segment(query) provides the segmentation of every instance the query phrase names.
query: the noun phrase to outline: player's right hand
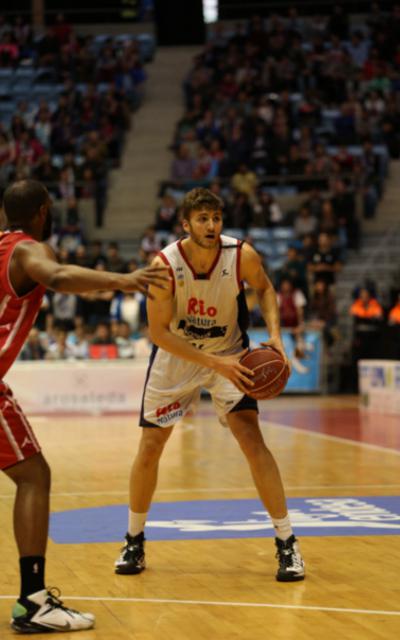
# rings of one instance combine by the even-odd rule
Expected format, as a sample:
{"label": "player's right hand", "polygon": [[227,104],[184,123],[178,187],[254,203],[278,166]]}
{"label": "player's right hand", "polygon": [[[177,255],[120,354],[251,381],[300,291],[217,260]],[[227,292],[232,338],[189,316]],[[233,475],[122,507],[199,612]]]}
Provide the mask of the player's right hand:
{"label": "player's right hand", "polygon": [[240,359],[248,352],[248,348],[242,351],[233,355],[223,356],[214,356],[214,362],[213,369],[221,375],[227,378],[241,391],[245,394],[248,394],[251,388],[254,384],[250,378],[254,376],[254,372],[241,364]]}
{"label": "player's right hand", "polygon": [[171,278],[168,274],[169,270],[168,267],[160,266],[149,266],[144,268],[138,269],[131,273],[124,276],[124,279],[120,290],[126,292],[138,291],[148,296],[149,298],[154,299],[154,296],[148,292],[148,286],[150,285],[162,289],[167,289],[168,284],[171,280]]}

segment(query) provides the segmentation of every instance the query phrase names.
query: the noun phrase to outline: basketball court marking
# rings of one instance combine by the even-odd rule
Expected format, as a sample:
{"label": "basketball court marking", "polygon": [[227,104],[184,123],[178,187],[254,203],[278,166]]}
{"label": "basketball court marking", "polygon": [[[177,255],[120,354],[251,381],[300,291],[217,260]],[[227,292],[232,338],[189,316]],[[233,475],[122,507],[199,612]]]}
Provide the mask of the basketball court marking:
{"label": "basketball court marking", "polygon": [[[302,490],[319,490],[330,489],[334,490],[345,489],[395,489],[400,488],[400,484],[371,484],[341,485],[327,484],[325,485],[285,485],[286,491]],[[220,493],[251,492],[256,493],[255,486],[243,487],[238,487],[200,488],[174,489],[167,489],[157,490],[155,494],[183,494],[202,493],[206,494],[211,493]],[[122,491],[100,491],[78,492],[51,492],[51,497],[70,497],[127,496],[127,490]],[[9,494],[0,494],[0,499],[10,499],[16,497],[14,492]]]}
{"label": "basketball court marking", "polygon": [[282,429],[282,428],[314,436],[318,438],[349,445],[365,448],[372,451],[377,451],[383,453],[389,453],[400,457],[400,451],[396,449],[381,446],[340,437],[313,431],[310,431],[304,428],[296,427],[284,424],[271,422],[262,420],[261,425],[262,427],[269,426]]}
{"label": "basketball court marking", "polygon": [[[400,616],[400,611],[388,610],[379,610],[333,607],[306,605],[296,605],[268,603],[234,602],[214,601],[192,600],[167,599],[147,598],[99,597],[73,596],[65,596],[66,600],[94,602],[114,602],[137,603],[162,604],[228,607],[263,608],[306,611],[325,612],[331,612],[347,614],[373,615],[396,616]],[[13,595],[0,595],[0,600],[14,600],[19,596]]]}

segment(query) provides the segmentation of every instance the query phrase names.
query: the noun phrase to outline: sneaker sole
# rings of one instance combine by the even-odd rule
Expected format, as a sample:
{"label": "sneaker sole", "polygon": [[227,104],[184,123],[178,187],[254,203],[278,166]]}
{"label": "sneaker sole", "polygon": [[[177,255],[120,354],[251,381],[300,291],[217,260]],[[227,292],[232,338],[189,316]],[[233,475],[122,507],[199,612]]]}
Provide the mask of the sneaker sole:
{"label": "sneaker sole", "polygon": [[142,568],[125,566],[121,566],[119,567],[115,567],[115,573],[121,575],[135,575],[140,573],[144,571],[146,567],[140,567]]}
{"label": "sneaker sole", "polygon": [[296,582],[301,581],[305,579],[305,575],[300,576],[288,575],[276,575],[276,580],[280,582]]}
{"label": "sneaker sole", "polygon": [[45,634],[54,632],[55,630],[44,627],[40,628],[29,623],[18,623],[12,620],[10,625],[14,632],[18,634],[32,635],[35,634]]}

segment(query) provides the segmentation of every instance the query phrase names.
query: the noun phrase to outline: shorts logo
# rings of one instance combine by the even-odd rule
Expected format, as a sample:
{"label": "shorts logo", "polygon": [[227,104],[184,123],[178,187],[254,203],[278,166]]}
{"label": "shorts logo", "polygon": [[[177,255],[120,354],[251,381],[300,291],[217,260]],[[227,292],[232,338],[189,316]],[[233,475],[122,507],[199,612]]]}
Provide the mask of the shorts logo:
{"label": "shorts logo", "polygon": [[156,413],[156,417],[159,418],[160,416],[164,416],[174,411],[178,410],[181,406],[180,402],[178,401],[176,402],[175,402],[160,408],[157,408]]}
{"label": "shorts logo", "polygon": [[215,317],[217,313],[217,308],[213,306],[210,306],[206,308],[204,300],[199,299],[193,297],[188,300],[187,313],[190,314],[194,314],[202,316],[206,315],[210,317]]}

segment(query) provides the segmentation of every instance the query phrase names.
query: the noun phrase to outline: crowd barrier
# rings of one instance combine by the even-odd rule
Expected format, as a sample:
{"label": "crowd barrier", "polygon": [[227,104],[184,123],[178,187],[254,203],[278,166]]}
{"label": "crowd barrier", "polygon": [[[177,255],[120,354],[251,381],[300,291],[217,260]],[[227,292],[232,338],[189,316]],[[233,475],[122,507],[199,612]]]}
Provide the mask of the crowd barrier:
{"label": "crowd barrier", "polygon": [[[4,380],[9,384],[22,408],[28,415],[42,414],[72,413],[83,414],[132,413],[140,411],[141,402],[148,361],[147,358],[135,360],[116,360],[40,362],[16,362]],[[321,340],[318,332],[305,332],[306,357],[300,361],[292,358],[292,373],[285,391],[303,393],[320,391],[321,378],[320,374],[321,362]],[[258,346],[260,341],[267,339],[265,332],[257,330],[249,331],[252,348]],[[293,357],[293,342],[288,334],[284,334],[284,343],[289,357]]]}
{"label": "crowd barrier", "polygon": [[382,360],[361,360],[358,364],[359,387],[361,407],[378,413],[400,414],[400,361]]}
{"label": "crowd barrier", "polygon": [[96,361],[63,361],[51,363],[45,362],[17,362],[4,379],[10,386],[20,405],[27,414],[85,413],[89,414],[130,413],[139,411],[147,367],[147,359],[140,360]]}

